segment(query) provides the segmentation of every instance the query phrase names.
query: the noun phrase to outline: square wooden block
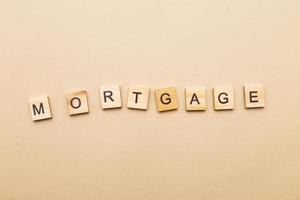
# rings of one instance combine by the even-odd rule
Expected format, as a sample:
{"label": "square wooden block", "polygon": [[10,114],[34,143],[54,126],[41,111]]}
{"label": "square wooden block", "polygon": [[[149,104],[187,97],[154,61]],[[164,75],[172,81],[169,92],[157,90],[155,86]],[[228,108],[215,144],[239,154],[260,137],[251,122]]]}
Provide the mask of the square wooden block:
{"label": "square wooden block", "polygon": [[157,109],[159,112],[172,110],[176,110],[178,107],[177,96],[176,92],[176,88],[172,87],[168,87],[166,88],[156,89],[155,93],[156,99]]}
{"label": "square wooden block", "polygon": [[234,108],[235,103],[234,102],[234,90],[232,86],[219,86],[214,88],[214,109],[217,110],[233,110]]}
{"label": "square wooden block", "polygon": [[244,87],[244,96],[245,108],[261,108],[265,107],[265,96],[264,85],[262,84],[245,84]]}
{"label": "square wooden block", "polygon": [[52,117],[52,115],[49,101],[49,97],[47,96],[41,96],[43,97],[31,98],[29,101],[29,103],[31,115],[33,121],[37,121],[47,119],[51,119]]}
{"label": "square wooden block", "polygon": [[128,98],[127,107],[130,108],[136,109],[147,110],[148,109],[149,93],[149,87],[141,86],[130,86],[128,92]]}
{"label": "square wooden block", "polygon": [[121,96],[120,86],[118,85],[114,85],[110,86],[101,86],[99,90],[100,92],[101,101],[102,109],[105,109],[118,108],[122,107]]}
{"label": "square wooden block", "polygon": [[66,95],[67,107],[69,115],[74,115],[88,113],[89,111],[88,101],[87,96],[87,91],[75,91],[77,92],[73,92]]}
{"label": "square wooden block", "polygon": [[195,88],[189,87],[185,89],[186,110],[189,111],[202,111],[206,110],[207,105],[206,104],[206,88],[204,87],[199,87]]}

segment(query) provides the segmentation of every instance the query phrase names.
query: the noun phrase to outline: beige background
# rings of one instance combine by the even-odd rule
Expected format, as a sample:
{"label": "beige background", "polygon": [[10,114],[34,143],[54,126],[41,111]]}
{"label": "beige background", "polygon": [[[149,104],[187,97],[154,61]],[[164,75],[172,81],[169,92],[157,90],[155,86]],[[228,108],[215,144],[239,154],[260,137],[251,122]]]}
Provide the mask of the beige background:
{"label": "beige background", "polygon": [[[300,0],[137,0],[87,1],[71,0],[0,0],[0,85],[1,90],[0,143],[0,200],[199,200],[300,200],[300,95],[299,91],[300,43]],[[126,109],[106,111],[100,110],[98,85],[121,84],[124,105],[128,84],[149,85],[152,89],[164,86],[175,86],[178,90],[180,110],[161,114],[156,112],[153,90],[151,94],[149,111],[145,112]],[[245,82],[261,82],[266,85],[267,107],[262,110],[247,110],[243,109],[242,86]],[[208,111],[199,113],[188,113],[184,111],[184,87],[205,85],[209,88]],[[235,111],[215,112],[212,108],[211,88],[216,84],[233,84],[236,92],[236,107]],[[72,117],[68,117],[64,94],[77,89],[88,89],[91,114]],[[30,97],[49,94],[54,116],[52,120],[35,123],[31,121],[27,102]]]}

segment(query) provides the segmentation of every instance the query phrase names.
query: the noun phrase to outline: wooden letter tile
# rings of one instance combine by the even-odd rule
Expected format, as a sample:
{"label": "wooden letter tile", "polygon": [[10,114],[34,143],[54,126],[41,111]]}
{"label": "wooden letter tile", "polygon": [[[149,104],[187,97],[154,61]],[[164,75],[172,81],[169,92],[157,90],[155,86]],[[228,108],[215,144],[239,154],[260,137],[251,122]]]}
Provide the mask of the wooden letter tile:
{"label": "wooden letter tile", "polygon": [[245,83],[244,88],[245,107],[246,108],[263,108],[265,105],[265,95],[264,88],[263,84],[246,84]]}
{"label": "wooden letter tile", "polygon": [[73,92],[66,95],[67,105],[69,115],[74,115],[88,113],[89,111],[87,95],[87,92],[85,91],[75,91],[77,92]]}
{"label": "wooden letter tile", "polygon": [[33,121],[37,121],[47,119],[51,119],[52,117],[51,110],[49,102],[49,100],[48,96],[41,96],[43,97],[32,98],[29,100],[29,104],[31,113],[31,116]]}
{"label": "wooden letter tile", "polygon": [[156,99],[157,109],[159,112],[172,110],[176,110],[178,107],[177,99],[176,88],[172,87],[167,87],[169,88],[165,88],[157,89],[155,92]]}
{"label": "wooden letter tile", "polygon": [[118,108],[122,107],[121,96],[120,86],[118,85],[115,85],[111,86],[101,86],[99,92],[100,90],[101,101],[102,109],[105,109]]}
{"label": "wooden letter tile", "polygon": [[233,87],[229,86],[219,86],[214,88],[214,106],[215,110],[233,110],[234,108],[234,92]]}
{"label": "wooden letter tile", "polygon": [[149,93],[149,87],[141,86],[130,86],[128,92],[128,98],[127,107],[130,108],[136,109],[147,110],[148,109]]}
{"label": "wooden letter tile", "polygon": [[186,110],[189,111],[202,111],[206,110],[206,89],[205,87],[193,88],[189,87],[185,89],[186,103]]}

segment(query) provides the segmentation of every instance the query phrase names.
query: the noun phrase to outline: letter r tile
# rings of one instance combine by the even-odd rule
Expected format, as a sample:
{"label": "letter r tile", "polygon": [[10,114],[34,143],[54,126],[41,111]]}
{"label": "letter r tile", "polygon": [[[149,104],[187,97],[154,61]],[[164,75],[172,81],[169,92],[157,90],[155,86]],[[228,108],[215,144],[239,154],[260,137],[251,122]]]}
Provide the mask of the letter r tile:
{"label": "letter r tile", "polygon": [[101,102],[102,109],[107,109],[118,108],[122,107],[121,95],[120,86],[118,85],[114,85],[110,86],[101,86],[99,90],[100,94]]}
{"label": "letter r tile", "polygon": [[51,119],[52,117],[52,115],[49,100],[48,96],[41,96],[43,97],[31,98],[29,101],[30,110],[32,119],[33,121],[37,121],[47,119]]}

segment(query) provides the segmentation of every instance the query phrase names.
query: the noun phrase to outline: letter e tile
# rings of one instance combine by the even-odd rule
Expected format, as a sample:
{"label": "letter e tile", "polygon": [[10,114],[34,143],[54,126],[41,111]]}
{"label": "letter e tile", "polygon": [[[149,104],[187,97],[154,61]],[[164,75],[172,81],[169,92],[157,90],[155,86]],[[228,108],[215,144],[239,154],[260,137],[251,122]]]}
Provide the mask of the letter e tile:
{"label": "letter e tile", "polygon": [[245,108],[261,108],[265,107],[265,93],[263,84],[245,84],[244,87]]}

